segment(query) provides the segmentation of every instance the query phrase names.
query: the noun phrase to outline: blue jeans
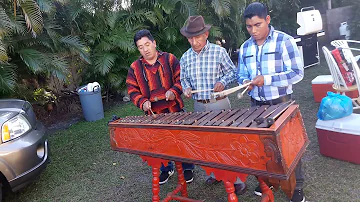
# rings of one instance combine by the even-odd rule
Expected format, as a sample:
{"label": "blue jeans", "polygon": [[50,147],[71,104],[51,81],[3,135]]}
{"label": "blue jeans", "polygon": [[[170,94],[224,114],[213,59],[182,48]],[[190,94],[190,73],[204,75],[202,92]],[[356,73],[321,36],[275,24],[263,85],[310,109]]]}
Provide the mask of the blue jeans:
{"label": "blue jeans", "polygon": [[[160,170],[162,172],[167,172],[171,170],[174,170],[174,163],[171,161],[169,161],[167,166],[165,167],[162,163]],[[195,165],[193,164],[186,163],[182,163],[182,165],[183,171],[188,170],[193,170],[195,167]]]}

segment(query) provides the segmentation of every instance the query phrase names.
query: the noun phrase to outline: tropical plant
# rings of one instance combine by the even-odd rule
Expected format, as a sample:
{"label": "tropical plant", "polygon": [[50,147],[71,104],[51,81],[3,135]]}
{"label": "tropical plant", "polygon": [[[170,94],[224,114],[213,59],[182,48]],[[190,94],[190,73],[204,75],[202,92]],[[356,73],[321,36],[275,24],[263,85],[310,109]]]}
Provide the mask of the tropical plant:
{"label": "tropical plant", "polygon": [[[1,76],[2,80],[0,84],[4,94],[14,89],[16,78],[18,76],[22,77],[22,74],[28,74],[28,70],[36,74],[41,74],[47,77],[53,75],[60,79],[65,79],[67,75],[68,62],[67,58],[72,55],[76,54],[81,56],[85,61],[88,61],[88,50],[78,37],[70,34],[64,36],[61,32],[61,26],[53,23],[54,9],[53,5],[50,1],[44,0],[39,0],[36,2],[32,0],[16,0],[12,1],[8,0],[0,4],[0,17],[1,21],[0,30],[0,64],[2,68]],[[16,68],[19,75],[16,74]]]}

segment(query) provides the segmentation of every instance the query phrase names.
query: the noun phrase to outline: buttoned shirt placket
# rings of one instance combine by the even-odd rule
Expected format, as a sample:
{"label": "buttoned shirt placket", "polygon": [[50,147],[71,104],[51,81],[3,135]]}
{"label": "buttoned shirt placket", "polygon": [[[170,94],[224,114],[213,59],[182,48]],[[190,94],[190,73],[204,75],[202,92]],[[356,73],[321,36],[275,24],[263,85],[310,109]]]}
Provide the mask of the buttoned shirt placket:
{"label": "buttoned shirt placket", "polygon": [[[262,55],[262,50],[267,41],[267,38],[262,45],[260,50],[259,47],[256,43],[256,41],[254,41],[256,46],[256,60],[257,66],[256,75],[259,76],[257,75],[262,75],[261,67]],[[258,95],[261,101],[266,101],[265,97],[262,95],[264,95],[264,91],[263,86],[259,87],[258,88]]]}

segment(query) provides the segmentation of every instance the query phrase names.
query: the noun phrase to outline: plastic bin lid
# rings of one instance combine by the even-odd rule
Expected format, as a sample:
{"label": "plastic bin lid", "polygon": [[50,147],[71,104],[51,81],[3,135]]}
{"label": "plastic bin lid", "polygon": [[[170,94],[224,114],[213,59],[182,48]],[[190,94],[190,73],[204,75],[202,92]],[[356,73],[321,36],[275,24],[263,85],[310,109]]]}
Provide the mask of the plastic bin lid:
{"label": "plastic bin lid", "polygon": [[318,76],[312,80],[312,84],[331,84],[333,83],[333,79],[331,75],[320,75]]}
{"label": "plastic bin lid", "polygon": [[317,129],[321,129],[331,131],[345,133],[355,135],[360,135],[360,126],[359,128],[360,122],[360,114],[355,114],[353,113],[349,116],[347,116],[339,119],[329,120],[325,121],[318,119],[315,126]]}

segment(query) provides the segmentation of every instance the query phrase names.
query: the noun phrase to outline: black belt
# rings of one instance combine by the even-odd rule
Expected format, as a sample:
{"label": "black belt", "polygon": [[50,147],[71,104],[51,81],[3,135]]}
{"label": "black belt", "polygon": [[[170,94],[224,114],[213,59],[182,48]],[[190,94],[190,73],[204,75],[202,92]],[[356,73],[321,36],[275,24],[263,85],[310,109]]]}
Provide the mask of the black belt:
{"label": "black belt", "polygon": [[259,105],[275,105],[277,104],[286,102],[292,99],[292,95],[290,94],[288,94],[288,95],[280,97],[276,99],[271,100],[261,101],[255,100],[255,99],[251,97],[251,102],[256,105],[258,106]]}
{"label": "black belt", "polygon": [[[198,100],[196,101],[204,104],[211,103],[215,103],[211,100],[213,99],[206,99],[204,100]],[[218,97],[214,100],[218,101],[223,99],[227,97],[228,96],[224,96],[222,97]]]}

